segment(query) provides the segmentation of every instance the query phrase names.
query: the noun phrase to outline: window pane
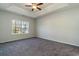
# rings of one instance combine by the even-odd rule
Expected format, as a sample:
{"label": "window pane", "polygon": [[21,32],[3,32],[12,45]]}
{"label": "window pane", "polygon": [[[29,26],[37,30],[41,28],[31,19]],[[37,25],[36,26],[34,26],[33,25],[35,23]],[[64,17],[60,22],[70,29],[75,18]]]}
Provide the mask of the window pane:
{"label": "window pane", "polygon": [[22,34],[20,33],[24,34],[22,33],[28,33],[29,27],[29,23],[27,22],[22,21],[18,20],[12,20],[12,33],[17,33]]}

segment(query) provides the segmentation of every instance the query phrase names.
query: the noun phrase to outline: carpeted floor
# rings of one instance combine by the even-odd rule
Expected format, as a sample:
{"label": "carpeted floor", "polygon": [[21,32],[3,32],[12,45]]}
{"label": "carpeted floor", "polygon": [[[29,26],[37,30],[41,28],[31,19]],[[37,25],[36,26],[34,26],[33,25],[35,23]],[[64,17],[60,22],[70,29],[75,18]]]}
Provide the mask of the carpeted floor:
{"label": "carpeted floor", "polygon": [[59,43],[52,41],[46,40],[39,38],[31,38],[29,39],[19,40],[17,41],[5,43],[1,43],[0,46],[0,56],[79,56],[79,47],[72,46],[70,45]]}

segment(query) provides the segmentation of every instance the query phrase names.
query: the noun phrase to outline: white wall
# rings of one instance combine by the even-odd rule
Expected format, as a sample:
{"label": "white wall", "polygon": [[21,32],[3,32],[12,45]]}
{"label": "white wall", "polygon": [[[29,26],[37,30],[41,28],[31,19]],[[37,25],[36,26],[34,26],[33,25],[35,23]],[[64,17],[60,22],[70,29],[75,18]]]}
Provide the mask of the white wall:
{"label": "white wall", "polygon": [[50,40],[60,42],[69,44],[79,46],[79,7],[75,7],[71,8],[62,10],[60,10],[51,14],[45,16],[37,19],[37,35],[38,37]]}
{"label": "white wall", "polygon": [[[0,43],[5,42],[16,40],[21,39],[33,37],[35,37],[35,20],[31,18],[24,16],[12,13],[0,10]],[[12,30],[12,21],[13,19],[18,20],[23,20],[27,22],[28,21],[30,23],[29,32],[28,34],[14,35],[11,34]]]}

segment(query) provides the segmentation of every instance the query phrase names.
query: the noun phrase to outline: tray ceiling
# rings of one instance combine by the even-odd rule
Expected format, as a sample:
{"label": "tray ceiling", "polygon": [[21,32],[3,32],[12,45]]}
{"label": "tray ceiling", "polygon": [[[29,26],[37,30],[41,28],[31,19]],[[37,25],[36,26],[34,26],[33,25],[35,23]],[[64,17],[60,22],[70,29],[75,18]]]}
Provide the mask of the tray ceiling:
{"label": "tray ceiling", "polygon": [[[69,6],[71,4],[63,3],[45,3],[41,6],[42,10],[41,11],[37,10],[33,11],[32,12],[31,7],[25,7],[26,4],[32,4],[30,3],[0,3],[0,9],[12,12],[16,13],[27,16],[34,18],[36,18],[44,15],[55,11],[61,8],[63,8]],[[71,5],[73,5],[72,3]],[[78,3],[78,5],[79,5],[79,4]]]}

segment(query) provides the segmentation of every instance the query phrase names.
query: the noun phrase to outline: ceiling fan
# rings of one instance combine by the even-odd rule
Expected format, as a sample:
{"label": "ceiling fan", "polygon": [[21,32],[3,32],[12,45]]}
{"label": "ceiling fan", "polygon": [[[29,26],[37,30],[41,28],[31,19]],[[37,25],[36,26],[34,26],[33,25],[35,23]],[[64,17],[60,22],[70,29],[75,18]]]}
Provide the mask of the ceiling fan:
{"label": "ceiling fan", "polygon": [[42,3],[33,3],[30,5],[24,5],[27,7],[32,7],[32,11],[37,10],[35,9],[42,10],[40,6],[44,4]]}

